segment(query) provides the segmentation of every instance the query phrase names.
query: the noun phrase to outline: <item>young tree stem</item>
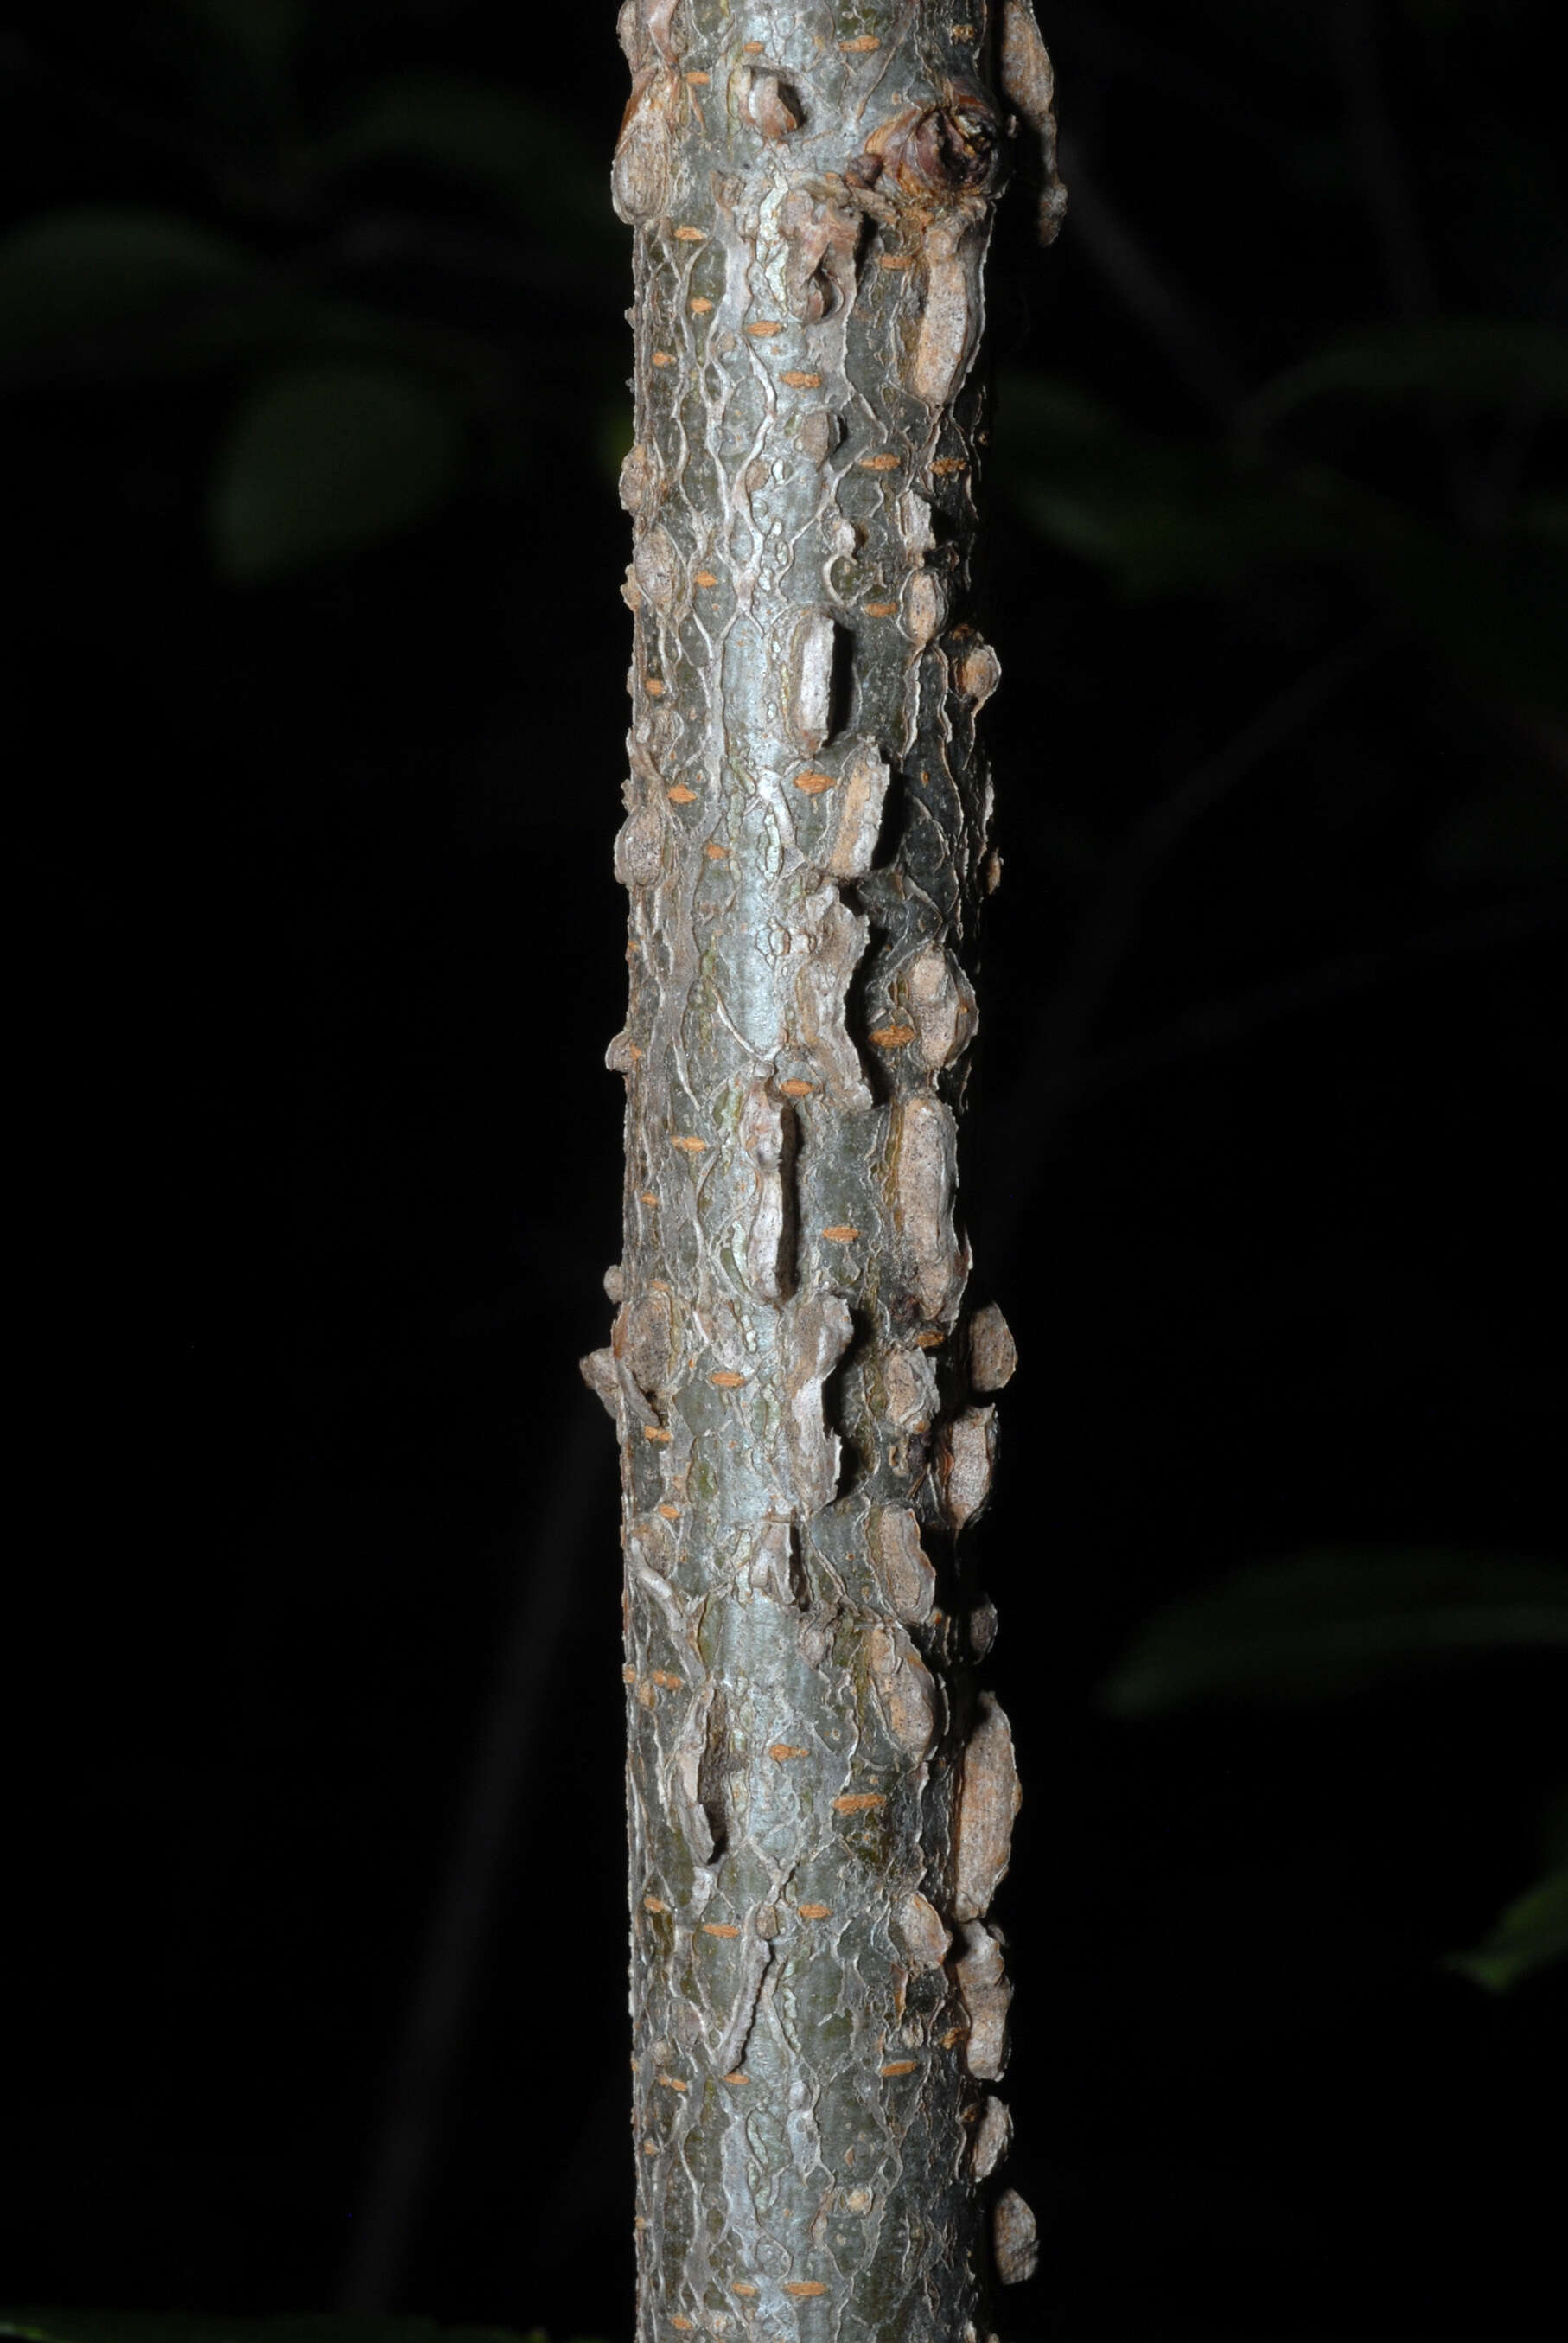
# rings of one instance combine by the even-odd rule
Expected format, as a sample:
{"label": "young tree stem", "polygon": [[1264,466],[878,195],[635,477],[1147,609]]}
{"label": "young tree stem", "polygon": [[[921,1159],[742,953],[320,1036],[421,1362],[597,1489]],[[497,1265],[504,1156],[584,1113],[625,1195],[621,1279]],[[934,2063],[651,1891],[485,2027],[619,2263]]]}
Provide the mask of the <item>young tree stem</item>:
{"label": "young tree stem", "polygon": [[618,1420],[622,1457],[639,2343],[690,2333],[877,2343],[962,2343],[985,2332],[991,2283],[1033,2268],[1033,2218],[991,2179],[1011,2127],[999,2098],[1010,1988],[988,1910],[1007,1861],[1018,1786],[1008,1721],[974,1678],[995,1624],[973,1575],[966,1530],[990,1490],[995,1393],[1014,1363],[1000,1312],[964,1310],[970,1258],[956,1211],[978,909],[999,868],[987,841],[992,792],[975,725],[1000,667],[966,615],[987,425],[981,273],[996,201],[1017,150],[1030,152],[1043,236],[1059,219],[1049,65],[1028,5],[860,0],[784,11],[761,0],[627,0],[619,22],[634,84],[613,166],[616,209],[635,227],[635,440],[621,481],[633,522],[630,776],[616,863],[630,895],[628,1020],[608,1059],[627,1078],[625,1234],[611,1344],[584,1366]]}

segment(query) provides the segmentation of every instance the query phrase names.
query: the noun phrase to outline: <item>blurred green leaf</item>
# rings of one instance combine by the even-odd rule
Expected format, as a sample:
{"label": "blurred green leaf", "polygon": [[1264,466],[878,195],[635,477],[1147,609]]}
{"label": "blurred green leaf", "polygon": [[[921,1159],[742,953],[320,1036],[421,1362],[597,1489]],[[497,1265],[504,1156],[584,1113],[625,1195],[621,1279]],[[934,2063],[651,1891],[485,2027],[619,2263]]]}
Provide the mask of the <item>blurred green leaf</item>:
{"label": "blurred green leaf", "polygon": [[1568,1865],[1567,1862],[1543,1878],[1503,1911],[1486,1937],[1470,1952],[1449,1956],[1442,1965],[1493,1992],[1506,1991],[1525,1976],[1568,1955]]}
{"label": "blurred green leaf", "polygon": [[1489,882],[1548,880],[1568,870],[1568,790],[1559,775],[1541,763],[1494,774],[1485,788],[1452,809],[1433,831],[1425,853],[1428,869],[1440,879]]}
{"label": "blurred green leaf", "polygon": [[75,381],[106,385],[184,378],[291,355],[389,357],[430,368],[494,398],[507,379],[505,359],[480,336],[314,288],[182,221],[154,221],[158,234],[139,234],[147,216],[94,215],[90,233],[76,235],[76,223],[47,222],[0,244],[0,377],[11,387]]}
{"label": "blurred green leaf", "polygon": [[1523,502],[1514,516],[1514,527],[1520,536],[1527,541],[1556,550],[1568,550],[1568,497],[1539,497]]}
{"label": "blurred green leaf", "polygon": [[186,12],[230,46],[242,54],[252,65],[269,75],[278,73],[288,64],[307,20],[309,0],[181,0]]}
{"label": "blurred green leaf", "polygon": [[246,282],[256,264],[240,246],[180,216],[128,207],[92,207],[51,214],[21,226],[0,242],[0,358],[80,340],[134,321],[184,317],[193,306]]}
{"label": "blurred green leaf", "polygon": [[1070,383],[1012,373],[1000,380],[994,437],[999,480],[1020,515],[1056,548],[1096,565],[1131,598],[1232,591],[1267,568],[1309,564],[1350,574],[1453,667],[1496,697],[1540,709],[1568,707],[1568,563],[1556,533],[1562,516],[1550,501],[1530,508],[1508,541],[1491,548],[1466,544],[1387,497],[1323,465],[1281,465],[1264,454],[1208,442],[1160,441],[1131,428]]}
{"label": "blurred green leaf", "polygon": [[1327,396],[1350,394],[1387,402],[1416,397],[1466,404],[1504,404],[1524,396],[1542,410],[1568,406],[1568,333],[1548,327],[1485,319],[1455,319],[1392,326],[1343,341],[1285,371],[1254,396],[1243,412],[1243,426],[1260,431],[1306,404]]}
{"label": "blurred green leaf", "polygon": [[256,2318],[44,2308],[0,2309],[0,2337],[23,2338],[25,2343],[548,2343],[541,2328],[525,2334],[498,2327],[447,2327],[425,2317],[361,2318],[308,2314]]}
{"label": "blurred green leaf", "polygon": [[553,246],[564,241],[585,255],[625,267],[625,236],[609,205],[609,156],[592,154],[565,119],[552,115],[521,95],[453,75],[427,74],[393,76],[373,87],[338,127],[308,148],[304,161],[317,170],[334,173],[387,159],[412,160],[477,185],[539,227]]}
{"label": "blurred green leaf", "polygon": [[439,508],[451,497],[462,472],[464,418],[452,398],[427,379],[407,370],[361,363],[333,362],[281,368],[264,380],[241,405],[218,454],[209,490],[209,530],[219,572],[235,582],[253,582],[287,576],[325,559],[384,542]]}
{"label": "blurred green leaf", "polygon": [[1411,623],[1455,666],[1494,694],[1531,708],[1568,708],[1568,563],[1551,547],[1485,549],[1468,547],[1412,521],[1401,535],[1390,535],[1378,565],[1381,581]]}
{"label": "blurred green leaf", "polygon": [[1358,1688],[1435,1662],[1454,1663],[1498,1650],[1568,1645],[1568,1567],[1512,1557],[1433,1549],[1380,1551],[1330,1549],[1244,1569],[1221,1584],[1171,1604],[1148,1623],[1101,1689],[1102,1708],[1125,1718],[1157,1715],[1215,1694],[1261,1702],[1308,1701]]}
{"label": "blurred green leaf", "polygon": [[456,386],[493,399],[506,381],[506,365],[493,345],[479,337],[389,310],[282,283],[259,283],[233,297],[223,295],[161,336],[147,335],[116,357],[116,373],[170,375],[205,372],[246,363],[257,357],[305,356],[396,361],[444,377]]}
{"label": "blurred green leaf", "polygon": [[1161,441],[1135,431],[1066,382],[1013,373],[1000,380],[993,439],[999,475],[1021,514],[1050,543],[1106,570],[1124,593],[1138,598],[1234,587],[1261,567],[1284,562],[1346,560],[1380,538],[1388,524],[1368,498],[1328,468],[1299,468],[1286,477],[1211,443]]}

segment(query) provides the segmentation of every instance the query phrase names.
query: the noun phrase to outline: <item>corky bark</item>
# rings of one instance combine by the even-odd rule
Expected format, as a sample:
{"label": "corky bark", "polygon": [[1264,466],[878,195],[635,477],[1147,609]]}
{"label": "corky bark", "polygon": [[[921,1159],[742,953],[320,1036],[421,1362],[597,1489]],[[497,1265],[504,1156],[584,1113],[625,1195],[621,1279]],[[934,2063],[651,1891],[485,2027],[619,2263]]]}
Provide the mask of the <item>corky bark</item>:
{"label": "corky bark", "polygon": [[987,1500],[995,1440],[991,1395],[1012,1373],[1013,1343],[996,1308],[963,1312],[970,1257],[954,1213],[978,906],[997,877],[977,716],[999,680],[998,659],[965,617],[984,427],[981,268],[1012,140],[1031,148],[1042,236],[1058,221],[1049,65],[1028,4],[916,0],[626,0],[618,21],[634,82],[612,171],[617,211],[635,226],[636,437],[621,483],[634,521],[631,775],[616,859],[631,900],[629,1018],[608,1059],[628,1078],[626,1226],[612,1343],[584,1364],[622,1437],[640,2343],[688,2332],[874,2343],[961,2343],[984,2332],[990,2282],[1033,2268],[1033,2219],[1015,2193],[991,2194],[1011,2124],[1000,2097],[1010,1992],[988,1907],[1006,1867],[1018,1792],[1010,1725],[973,1676],[995,1626],[960,1534]]}

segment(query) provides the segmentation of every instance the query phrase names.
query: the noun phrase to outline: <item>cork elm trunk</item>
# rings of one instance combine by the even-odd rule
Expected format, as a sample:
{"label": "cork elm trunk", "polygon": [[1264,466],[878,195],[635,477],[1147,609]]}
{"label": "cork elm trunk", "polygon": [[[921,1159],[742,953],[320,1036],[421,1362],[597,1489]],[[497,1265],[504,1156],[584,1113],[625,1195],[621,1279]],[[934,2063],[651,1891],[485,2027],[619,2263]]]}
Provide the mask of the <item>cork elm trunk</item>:
{"label": "cork elm trunk", "polygon": [[685,2333],[857,2343],[961,2343],[985,2333],[991,2284],[1033,2268],[1033,2219],[993,2178],[1011,2127],[999,2097],[1010,1989],[989,1912],[1019,1799],[1008,1721],[974,1677],[994,1630],[963,1533],[985,1502],[1011,1341],[996,1308],[964,1312],[970,1259],[955,1208],[978,905],[997,877],[978,717],[1000,667],[965,613],[986,423],[981,273],[995,200],[1017,145],[1030,155],[1042,236],[1057,222],[1049,66],[1026,0],[625,0],[619,25],[634,82],[612,173],[617,211],[635,227],[636,437],[622,478],[635,528],[629,783],[617,865],[630,895],[630,1011],[608,1055],[628,1080],[626,1225],[611,1345],[584,1365],[618,1419],[622,1452],[639,2343]]}

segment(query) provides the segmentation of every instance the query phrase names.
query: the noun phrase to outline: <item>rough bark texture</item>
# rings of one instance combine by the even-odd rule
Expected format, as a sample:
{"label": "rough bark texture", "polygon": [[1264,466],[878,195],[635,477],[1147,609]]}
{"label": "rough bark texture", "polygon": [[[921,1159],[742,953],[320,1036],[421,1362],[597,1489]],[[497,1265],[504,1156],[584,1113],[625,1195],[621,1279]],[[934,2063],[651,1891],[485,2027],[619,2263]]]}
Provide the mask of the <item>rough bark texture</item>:
{"label": "rough bark texture", "polygon": [[1048,64],[1029,9],[910,0],[627,0],[619,22],[634,84],[613,166],[616,207],[635,227],[636,435],[622,486],[634,522],[631,770],[617,865],[630,895],[630,1013],[608,1060],[628,1077],[626,1227],[611,1344],[584,1366],[618,1418],[622,1445],[640,2343],[689,2332],[873,2343],[962,2343],[985,2332],[990,2285],[1033,2268],[1033,2221],[1016,2193],[990,2194],[1011,2127],[1000,2098],[1010,1991],[990,1910],[1019,1796],[1008,1721],[973,1677],[995,1626],[960,1534],[986,1503],[996,1441],[990,1395],[1014,1363],[1000,1312],[962,1311],[970,1258],[954,1211],[978,905],[997,877],[976,717],[999,680],[998,660],[964,617],[985,424],[980,268],[1012,142],[1032,148],[1042,235],[1056,226]]}

